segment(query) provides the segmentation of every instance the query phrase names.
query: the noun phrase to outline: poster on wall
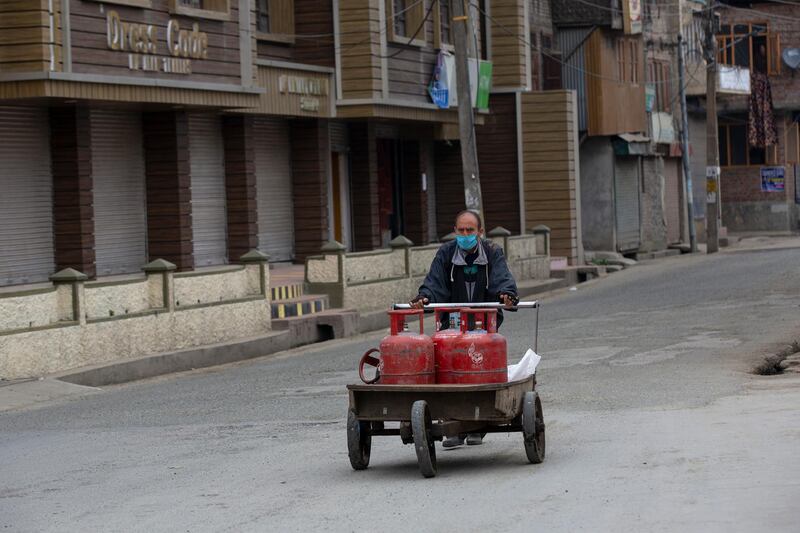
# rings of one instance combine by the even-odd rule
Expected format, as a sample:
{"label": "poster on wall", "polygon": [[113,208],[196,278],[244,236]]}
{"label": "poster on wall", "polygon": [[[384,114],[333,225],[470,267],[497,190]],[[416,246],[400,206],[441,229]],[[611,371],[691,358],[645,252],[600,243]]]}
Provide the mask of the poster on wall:
{"label": "poster on wall", "polygon": [[785,188],[785,171],[784,167],[760,167],[761,189],[764,192],[784,192]]}

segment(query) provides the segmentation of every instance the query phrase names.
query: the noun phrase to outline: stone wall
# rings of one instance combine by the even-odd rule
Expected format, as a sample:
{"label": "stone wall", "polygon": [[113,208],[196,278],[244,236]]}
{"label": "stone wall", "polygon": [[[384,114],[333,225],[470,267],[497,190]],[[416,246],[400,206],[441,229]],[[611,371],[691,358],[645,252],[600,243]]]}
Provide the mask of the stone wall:
{"label": "stone wall", "polygon": [[[401,236],[392,241],[391,248],[368,252],[346,253],[339,243],[330,243],[323,248],[322,255],[306,258],[306,279],[310,292],[328,294],[332,307],[341,307],[362,312],[384,309],[397,302],[406,302],[416,294],[427,273],[440,245],[436,244],[414,248],[409,240]],[[511,236],[504,230],[493,230],[491,239],[505,250],[509,266],[518,282],[530,279],[548,279],[549,275],[548,233]]]}
{"label": "stone wall", "polygon": [[38,376],[84,366],[266,334],[271,328],[269,293],[269,270],[264,255],[250,253],[241,258],[245,265],[175,275],[175,265],[159,260],[145,267],[145,275],[113,281],[87,282],[85,274],[72,270],[62,271],[53,276],[53,285],[34,290],[0,293],[0,379],[15,379]]}

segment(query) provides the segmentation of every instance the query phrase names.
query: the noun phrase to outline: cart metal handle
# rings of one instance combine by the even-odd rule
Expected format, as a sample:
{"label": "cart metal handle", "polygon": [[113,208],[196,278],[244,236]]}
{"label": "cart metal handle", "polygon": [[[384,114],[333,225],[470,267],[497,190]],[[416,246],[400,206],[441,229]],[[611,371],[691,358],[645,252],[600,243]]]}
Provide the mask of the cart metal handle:
{"label": "cart metal handle", "polygon": [[[460,303],[433,303],[425,305],[421,308],[425,310],[444,309],[450,309],[455,310],[465,308],[478,308],[501,309],[508,309],[512,310],[519,309],[537,309],[541,306],[538,301],[520,301],[515,305],[507,308],[504,303],[486,302]],[[393,305],[393,309],[399,310],[412,308],[410,304],[406,303],[397,303]]]}

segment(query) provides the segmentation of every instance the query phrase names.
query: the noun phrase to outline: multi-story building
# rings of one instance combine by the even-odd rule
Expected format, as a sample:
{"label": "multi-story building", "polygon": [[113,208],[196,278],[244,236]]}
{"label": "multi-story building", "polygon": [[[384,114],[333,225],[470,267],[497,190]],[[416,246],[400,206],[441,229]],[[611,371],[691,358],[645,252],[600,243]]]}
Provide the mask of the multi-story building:
{"label": "multi-story building", "polygon": [[683,2],[636,2],[553,0],[553,10],[559,47],[561,51],[564,86],[577,92],[580,139],[580,177],[583,244],[587,250],[603,250],[633,253],[657,250],[687,240],[688,229],[680,163],[677,65],[677,39]]}
{"label": "multi-story building", "polygon": [[797,30],[800,19],[800,6],[787,3],[726,1],[719,7],[720,25],[717,35],[718,63],[721,68],[734,66],[750,72],[750,95],[721,95],[718,101],[721,215],[724,226],[732,232],[762,231],[795,231],[798,227],[797,193],[798,161],[800,157],[798,122],[800,118],[800,81],[795,70],[800,66],[800,37]]}
{"label": "multi-story building", "polygon": [[[463,201],[456,108],[441,109],[432,103],[427,90],[440,52],[452,52],[453,26],[451,4],[446,0],[29,0],[0,4],[0,251],[0,376],[10,368],[33,374],[119,357],[127,357],[255,335],[271,329],[268,284],[260,250],[274,263],[301,262],[333,239],[351,250],[373,250],[402,234],[421,245],[450,232],[453,215]],[[530,52],[529,42],[533,13],[524,0],[486,0],[473,6],[477,55],[494,63],[496,92],[489,107],[511,112],[508,125],[486,110],[477,116],[477,124],[512,126],[510,158],[490,158],[492,147],[480,142],[485,161],[484,194],[487,224],[522,232],[549,219],[533,219],[519,193],[524,166],[537,164],[523,152],[523,106],[538,105],[521,93],[547,85],[556,69]],[[561,170],[574,183],[565,200],[575,202],[575,167],[566,159],[538,172]],[[559,113],[557,128],[566,140],[566,92],[550,105]],[[568,245],[575,249],[575,223],[564,223]]]}

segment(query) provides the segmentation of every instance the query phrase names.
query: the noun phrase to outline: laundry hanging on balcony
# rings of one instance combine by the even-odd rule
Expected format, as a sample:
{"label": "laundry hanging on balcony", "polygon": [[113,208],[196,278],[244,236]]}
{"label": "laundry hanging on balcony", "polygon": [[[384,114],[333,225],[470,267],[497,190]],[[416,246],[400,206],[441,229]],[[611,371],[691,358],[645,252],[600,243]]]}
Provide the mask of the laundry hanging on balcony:
{"label": "laundry hanging on balcony", "polygon": [[775,122],[770,83],[767,75],[756,71],[751,71],[751,88],[748,119],[748,141],[750,146],[761,148],[777,144],[777,131]]}

